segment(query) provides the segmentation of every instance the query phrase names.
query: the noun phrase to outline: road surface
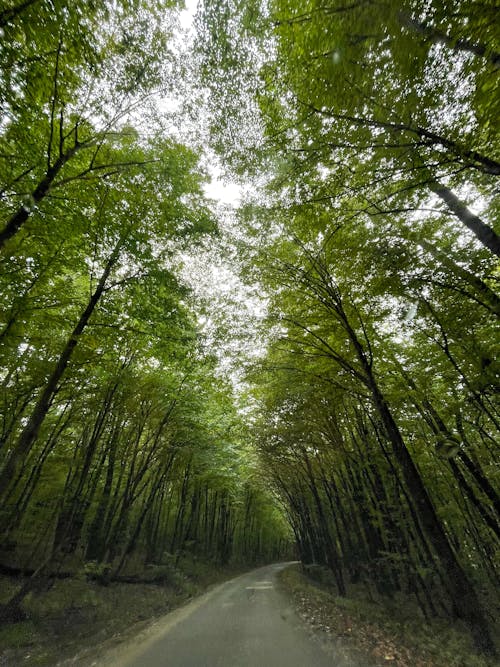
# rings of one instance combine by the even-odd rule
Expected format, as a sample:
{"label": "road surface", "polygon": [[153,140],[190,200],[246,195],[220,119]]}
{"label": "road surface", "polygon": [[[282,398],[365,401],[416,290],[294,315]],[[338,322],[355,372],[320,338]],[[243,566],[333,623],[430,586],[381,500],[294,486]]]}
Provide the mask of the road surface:
{"label": "road surface", "polygon": [[319,643],[309,636],[292,610],[289,602],[276,588],[276,574],[286,564],[274,564],[253,571],[225,583],[180,609],[169,614],[155,624],[146,637],[140,636],[94,663],[99,667],[332,667],[336,663],[322,649]]}

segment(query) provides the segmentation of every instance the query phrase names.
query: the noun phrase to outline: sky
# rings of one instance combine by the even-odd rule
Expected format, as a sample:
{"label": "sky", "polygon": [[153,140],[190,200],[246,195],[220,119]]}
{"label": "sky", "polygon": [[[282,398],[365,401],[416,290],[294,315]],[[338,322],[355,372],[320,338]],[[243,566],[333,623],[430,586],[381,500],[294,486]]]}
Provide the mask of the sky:
{"label": "sky", "polygon": [[[244,188],[226,178],[223,173],[223,165],[219,163],[216,155],[209,152],[204,164],[211,179],[204,187],[205,195],[223,207],[218,209],[224,239],[220,247],[217,241],[209,250],[183,255],[185,280],[204,304],[199,320],[200,327],[206,338],[206,343],[217,357],[220,371],[231,380],[236,394],[243,390],[242,375],[245,363],[262,355],[265,349],[265,342],[258,336],[258,323],[266,314],[266,301],[256,286],[244,284],[238,274],[238,267],[234,266],[222,248],[231,235],[235,220],[235,210],[241,202]],[[198,0],[186,0],[184,9],[180,14],[180,26],[192,39],[195,35],[193,26]],[[189,43],[185,40],[182,48],[189,48]]]}
{"label": "sky", "polygon": [[[238,185],[223,178],[221,167],[213,164],[208,165],[208,170],[212,180],[209,184],[205,185],[204,189],[207,196],[223,204],[238,204],[241,196],[241,190]],[[193,37],[193,24],[198,2],[198,0],[185,0],[185,9],[181,12],[179,17],[181,28],[189,32]]]}
{"label": "sky", "polygon": [[232,182],[223,180],[220,167],[216,166],[211,166],[209,169],[210,176],[212,180],[210,183],[205,185],[204,188],[205,194],[210,198],[225,204],[237,205],[239,203],[241,195],[241,188],[236,184]]}

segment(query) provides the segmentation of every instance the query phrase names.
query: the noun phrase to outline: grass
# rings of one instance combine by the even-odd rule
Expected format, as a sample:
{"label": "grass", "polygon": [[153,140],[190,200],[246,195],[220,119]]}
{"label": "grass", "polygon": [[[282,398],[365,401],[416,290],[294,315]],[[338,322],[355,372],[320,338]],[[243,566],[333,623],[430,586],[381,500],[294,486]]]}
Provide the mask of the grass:
{"label": "grass", "polygon": [[279,573],[281,585],[293,598],[299,614],[315,632],[329,639],[337,648],[337,658],[339,667],[350,665],[373,667],[388,665],[395,667],[498,667],[499,662],[480,656],[474,651],[469,634],[457,624],[452,625],[441,618],[427,623],[419,614],[411,601],[400,599],[387,606],[368,600],[357,590],[354,597],[338,598],[327,584],[318,582],[305,575],[298,566],[292,566]]}

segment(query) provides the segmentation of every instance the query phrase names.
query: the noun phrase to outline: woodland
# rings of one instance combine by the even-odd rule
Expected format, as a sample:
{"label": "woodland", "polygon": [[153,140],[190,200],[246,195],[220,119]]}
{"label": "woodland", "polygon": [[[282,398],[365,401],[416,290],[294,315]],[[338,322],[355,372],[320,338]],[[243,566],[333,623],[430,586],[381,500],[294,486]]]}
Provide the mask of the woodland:
{"label": "woodland", "polygon": [[[1,622],[14,623],[25,617],[24,602],[59,577],[82,572],[102,583],[167,569],[188,559],[245,566],[298,557],[306,567],[328,573],[340,598],[360,589],[380,599],[411,598],[423,619],[441,618],[465,628],[482,654],[495,655],[494,619],[499,617],[500,545],[498,346],[500,230],[498,226],[500,30],[495,0],[200,0],[189,29],[180,22],[184,5],[173,0],[20,0],[0,5],[0,571],[20,578],[15,592],[0,605]],[[241,190],[233,205],[218,203],[206,193],[213,163]]]}

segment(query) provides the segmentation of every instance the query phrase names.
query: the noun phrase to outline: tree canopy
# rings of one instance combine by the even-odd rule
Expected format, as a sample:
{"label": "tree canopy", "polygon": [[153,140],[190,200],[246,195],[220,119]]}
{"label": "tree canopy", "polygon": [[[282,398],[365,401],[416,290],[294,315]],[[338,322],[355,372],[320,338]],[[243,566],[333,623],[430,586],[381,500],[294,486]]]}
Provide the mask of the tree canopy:
{"label": "tree canopy", "polygon": [[[499,241],[497,186],[500,169],[498,133],[500,47],[494,2],[294,0],[201,0],[191,36],[180,46],[177,2],[125,0],[99,3],[36,0],[12,4],[1,10],[0,123],[0,401],[1,561],[34,574],[2,610],[5,620],[20,613],[23,598],[44,576],[85,567],[107,580],[146,565],[161,566],[188,557],[249,564],[291,556],[293,540],[303,563],[328,570],[341,597],[361,588],[385,601],[400,595],[414,598],[422,616],[456,619],[468,628],[479,651],[495,653],[490,617],[498,607],[500,504],[496,458],[499,426],[498,391]],[[242,188],[241,205],[225,208],[206,198],[207,165],[213,160]]]}
{"label": "tree canopy", "polygon": [[[494,459],[498,430],[498,254],[498,203],[494,196],[499,173],[498,112],[498,36],[492,3],[293,2],[270,1],[262,3],[202,2],[198,47],[204,84],[215,93],[212,110],[214,141],[233,173],[263,180],[266,186],[239,213],[246,230],[246,274],[259,283],[269,300],[269,350],[249,379],[255,387],[257,443],[289,514],[303,561],[324,565],[332,571],[340,596],[360,581],[391,597],[401,591],[414,595],[425,615],[447,614],[465,621],[482,651],[494,651],[483,609],[494,598],[478,593],[496,585],[499,526],[497,480]],[[244,128],[234,143],[235,120]]]}

